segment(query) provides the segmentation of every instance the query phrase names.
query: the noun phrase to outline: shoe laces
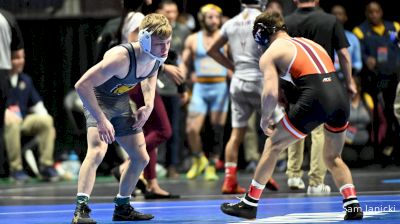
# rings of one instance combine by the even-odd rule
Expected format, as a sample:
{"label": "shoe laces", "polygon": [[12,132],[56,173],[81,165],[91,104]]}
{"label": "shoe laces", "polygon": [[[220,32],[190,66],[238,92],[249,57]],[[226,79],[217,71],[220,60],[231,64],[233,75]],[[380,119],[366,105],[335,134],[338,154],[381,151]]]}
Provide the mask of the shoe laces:
{"label": "shoe laces", "polygon": [[321,191],[322,192],[329,192],[330,188],[328,185],[322,184],[320,185]]}
{"label": "shoe laces", "polygon": [[141,213],[135,210],[130,204],[123,205],[124,207],[123,206],[124,212],[125,212],[131,216],[131,215],[135,216],[136,215],[141,215]]}
{"label": "shoe laces", "polygon": [[127,211],[130,213],[128,214],[136,213],[136,212],[133,207],[129,205],[129,208],[128,206]]}
{"label": "shoe laces", "polygon": [[77,211],[83,215],[86,214],[84,215],[89,215],[91,211],[91,209],[85,204],[80,204],[82,205],[78,205],[78,207]]}
{"label": "shoe laces", "polygon": [[134,210],[132,206],[129,204],[123,204],[122,206],[121,204],[121,209],[126,211],[130,213],[130,212]]}
{"label": "shoe laces", "polygon": [[[241,202],[242,202],[245,196],[245,195],[241,196],[234,196],[240,201],[239,204]],[[233,206],[237,204],[239,203],[237,203],[229,203],[229,206]]]}

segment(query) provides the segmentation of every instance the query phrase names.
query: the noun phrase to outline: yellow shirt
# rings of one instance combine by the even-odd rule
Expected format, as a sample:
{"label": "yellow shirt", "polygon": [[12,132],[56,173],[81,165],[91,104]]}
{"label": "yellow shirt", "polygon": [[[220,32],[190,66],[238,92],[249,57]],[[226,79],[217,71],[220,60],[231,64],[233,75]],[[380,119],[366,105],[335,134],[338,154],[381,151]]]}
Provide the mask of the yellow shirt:
{"label": "yellow shirt", "polygon": [[[383,35],[385,31],[385,27],[383,23],[382,24],[375,26],[372,27],[372,30],[378,34],[378,35],[383,36]],[[361,29],[358,26],[353,29],[353,32],[360,40],[364,39],[364,35]],[[395,28],[396,32],[399,32],[400,28],[400,24],[397,22],[393,22],[393,24]]]}

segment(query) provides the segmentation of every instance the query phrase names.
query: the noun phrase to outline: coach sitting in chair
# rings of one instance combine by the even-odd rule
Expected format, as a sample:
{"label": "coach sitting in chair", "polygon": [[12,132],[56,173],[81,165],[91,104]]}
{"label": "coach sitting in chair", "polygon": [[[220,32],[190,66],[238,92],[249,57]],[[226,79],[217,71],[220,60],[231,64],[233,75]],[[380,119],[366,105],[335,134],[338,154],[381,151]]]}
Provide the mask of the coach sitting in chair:
{"label": "coach sitting in chair", "polygon": [[7,102],[7,108],[5,114],[5,122],[4,137],[10,168],[10,176],[15,180],[21,182],[28,180],[29,176],[23,171],[23,165],[21,155],[21,136],[32,136],[37,138],[39,151],[40,176],[47,181],[54,181],[58,180],[58,175],[53,166],[54,163],[53,156],[55,136],[55,129],[53,123],[53,119],[48,113],[44,106],[41,98],[34,86],[31,78],[27,74],[22,73],[25,63],[25,54],[23,49],[12,53],[12,69],[9,76],[10,88],[9,96]]}

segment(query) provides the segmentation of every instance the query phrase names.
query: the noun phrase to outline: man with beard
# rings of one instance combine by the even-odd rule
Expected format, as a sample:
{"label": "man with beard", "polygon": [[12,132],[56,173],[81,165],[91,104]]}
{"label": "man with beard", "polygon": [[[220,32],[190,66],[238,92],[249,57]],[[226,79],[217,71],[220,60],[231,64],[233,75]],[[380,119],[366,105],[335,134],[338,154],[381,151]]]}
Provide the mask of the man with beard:
{"label": "man with beard", "polygon": [[[216,173],[215,163],[218,159],[223,146],[223,133],[227,115],[228,105],[228,89],[226,81],[227,73],[227,69],[222,66],[209,56],[207,55],[206,51],[215,40],[218,35],[221,24],[222,14],[221,8],[213,4],[208,4],[201,7],[198,17],[200,23],[202,27],[200,31],[191,35],[186,39],[182,57],[183,62],[180,66],[184,74],[189,75],[191,72],[190,68],[193,67],[195,75],[193,78],[194,85],[188,111],[187,124],[186,133],[187,131],[189,145],[193,155],[193,164],[185,176],[189,179],[194,179],[205,170],[205,174],[204,178],[211,181],[219,179]],[[214,136],[213,141],[213,148],[208,160],[205,156],[202,149],[202,143],[200,133],[206,117],[207,113],[209,113]],[[226,47],[221,47],[220,51],[226,52]]]}

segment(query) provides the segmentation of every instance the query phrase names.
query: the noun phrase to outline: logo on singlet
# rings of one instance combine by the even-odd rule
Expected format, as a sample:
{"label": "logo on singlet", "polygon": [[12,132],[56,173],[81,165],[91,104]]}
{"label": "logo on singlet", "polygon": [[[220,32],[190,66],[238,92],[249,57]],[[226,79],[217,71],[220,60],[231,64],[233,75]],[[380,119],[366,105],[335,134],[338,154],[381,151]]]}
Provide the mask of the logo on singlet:
{"label": "logo on singlet", "polygon": [[119,84],[113,88],[110,92],[117,95],[121,95],[127,92],[135,87],[135,85],[129,84]]}
{"label": "logo on singlet", "polygon": [[332,81],[331,77],[327,77],[323,78],[322,82],[327,83],[327,82],[331,82]]}

